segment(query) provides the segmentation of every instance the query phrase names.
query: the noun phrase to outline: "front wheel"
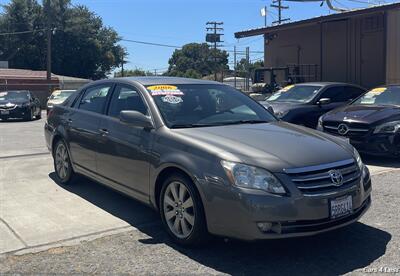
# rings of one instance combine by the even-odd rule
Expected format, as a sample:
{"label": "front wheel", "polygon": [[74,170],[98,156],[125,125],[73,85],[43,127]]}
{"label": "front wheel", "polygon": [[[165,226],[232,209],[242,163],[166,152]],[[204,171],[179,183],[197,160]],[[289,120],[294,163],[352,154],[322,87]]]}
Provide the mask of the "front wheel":
{"label": "front wheel", "polygon": [[27,112],[29,113],[25,115],[25,120],[28,121],[32,121],[34,116],[34,114],[33,109],[31,109]]}
{"label": "front wheel", "polygon": [[167,178],[163,185],[160,197],[160,214],[165,228],[174,241],[182,245],[197,245],[205,242],[208,236],[205,217],[202,203],[200,197],[191,180],[182,175],[176,174]]}
{"label": "front wheel", "polygon": [[70,184],[72,181],[74,177],[74,172],[72,168],[70,157],[65,143],[63,140],[59,140],[55,145],[54,154],[53,159],[54,157],[54,167],[58,181],[63,184]]}

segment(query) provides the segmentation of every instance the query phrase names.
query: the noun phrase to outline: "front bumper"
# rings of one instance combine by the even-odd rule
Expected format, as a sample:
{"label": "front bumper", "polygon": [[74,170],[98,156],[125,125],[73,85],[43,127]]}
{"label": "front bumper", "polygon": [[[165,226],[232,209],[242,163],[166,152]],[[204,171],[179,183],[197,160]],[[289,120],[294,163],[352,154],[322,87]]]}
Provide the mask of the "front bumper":
{"label": "front bumper", "polygon": [[377,134],[369,135],[362,137],[349,137],[351,144],[360,152],[374,155],[389,156],[396,156],[400,155],[400,133],[394,134]]}
{"label": "front bumper", "polygon": [[[209,232],[213,234],[237,239],[248,240],[276,239],[314,235],[342,227],[355,222],[360,219],[370,206],[371,202],[371,180],[367,167],[353,188],[341,190],[334,194],[319,196],[306,196],[300,192],[287,181],[283,182],[290,191],[290,196],[279,196],[269,195],[260,191],[246,191],[234,187],[230,187],[230,192],[224,192],[220,189],[214,189],[209,185],[211,194],[207,195],[212,199],[205,207]],[[348,195],[352,195],[353,213],[334,219],[330,219],[330,200],[342,197]],[[262,231],[256,223],[272,223],[272,228],[267,231]],[[283,180],[282,176],[278,178]]]}
{"label": "front bumper", "polygon": [[11,109],[0,109],[0,119],[17,118],[23,118],[27,116],[31,111],[29,106],[27,107],[19,106],[17,106]]}

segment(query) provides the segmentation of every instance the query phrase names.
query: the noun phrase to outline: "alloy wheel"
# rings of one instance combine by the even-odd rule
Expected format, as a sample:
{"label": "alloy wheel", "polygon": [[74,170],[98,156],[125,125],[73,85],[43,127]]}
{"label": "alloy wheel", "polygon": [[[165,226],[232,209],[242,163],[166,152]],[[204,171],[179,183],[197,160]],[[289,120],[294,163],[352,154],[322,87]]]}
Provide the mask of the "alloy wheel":
{"label": "alloy wheel", "polygon": [[184,184],[180,182],[175,181],[170,183],[169,183],[165,191],[163,201],[163,206],[164,216],[168,226],[171,231],[176,237],[181,238],[186,238],[192,233],[195,223],[195,214],[193,202],[193,198],[190,192]]}
{"label": "alloy wheel", "polygon": [[70,169],[68,152],[64,144],[63,143],[59,143],[57,148],[56,150],[55,159],[56,171],[61,180],[65,180],[68,176],[68,174]]}

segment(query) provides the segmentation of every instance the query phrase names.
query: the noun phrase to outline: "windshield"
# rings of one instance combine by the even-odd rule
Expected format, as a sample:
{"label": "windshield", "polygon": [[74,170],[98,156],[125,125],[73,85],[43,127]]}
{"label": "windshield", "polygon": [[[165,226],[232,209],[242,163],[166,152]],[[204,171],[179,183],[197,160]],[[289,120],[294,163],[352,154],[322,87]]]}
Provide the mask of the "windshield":
{"label": "windshield", "polygon": [[400,105],[400,86],[391,86],[387,87],[381,87],[375,88],[369,91],[364,95],[352,103],[352,104],[357,105]]}
{"label": "windshield", "polygon": [[9,100],[29,100],[29,92],[23,91],[9,91],[7,92],[0,92],[0,101]]}
{"label": "windshield", "polygon": [[75,92],[74,90],[70,90],[66,91],[54,91],[51,95],[49,99],[52,100],[60,100],[65,99],[67,98]]}
{"label": "windshield", "polygon": [[292,102],[305,103],[311,101],[321,88],[323,86],[309,85],[290,85],[278,91],[272,95],[267,99],[267,101],[278,102]]}
{"label": "windshield", "polygon": [[173,128],[197,127],[249,123],[262,123],[276,121],[275,117],[269,113],[266,109],[242,93],[229,86],[223,85],[204,84],[196,85],[189,84],[185,85],[156,85],[147,87],[155,102],[167,126]]}

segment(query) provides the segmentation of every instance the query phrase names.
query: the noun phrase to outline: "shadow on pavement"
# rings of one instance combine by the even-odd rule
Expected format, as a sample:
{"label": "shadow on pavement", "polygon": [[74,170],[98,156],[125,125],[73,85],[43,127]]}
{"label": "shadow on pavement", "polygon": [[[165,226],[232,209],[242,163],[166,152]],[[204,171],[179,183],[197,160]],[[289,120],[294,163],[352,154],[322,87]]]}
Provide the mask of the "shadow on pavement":
{"label": "shadow on pavement", "polygon": [[[272,275],[276,274],[283,275],[301,274],[310,275],[335,275],[344,274],[367,266],[385,254],[387,244],[391,239],[391,235],[384,231],[359,223],[331,232],[312,237],[252,242],[245,242],[230,240],[226,242],[221,238],[214,237],[205,246],[198,248],[184,248],[172,243],[162,228],[158,214],[148,207],[130,198],[101,185],[81,177],[76,183],[69,186],[58,184],[63,188],[77,195],[117,217],[124,220],[151,238],[139,240],[142,244],[159,244],[164,243],[197,262],[220,272],[236,275],[240,274],[249,275]],[[52,172],[49,176],[56,182]],[[156,223],[149,225],[150,222]]]}

